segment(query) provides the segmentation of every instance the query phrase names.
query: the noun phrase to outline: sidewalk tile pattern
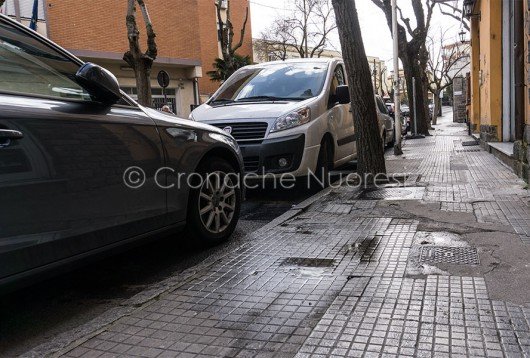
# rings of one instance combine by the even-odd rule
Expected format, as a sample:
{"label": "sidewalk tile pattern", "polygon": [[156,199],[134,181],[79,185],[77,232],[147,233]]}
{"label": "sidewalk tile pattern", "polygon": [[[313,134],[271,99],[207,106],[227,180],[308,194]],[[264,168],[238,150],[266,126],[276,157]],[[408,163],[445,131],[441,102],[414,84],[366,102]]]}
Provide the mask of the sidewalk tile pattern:
{"label": "sidewalk tile pattern", "polygon": [[[218,260],[206,270],[85,340],[77,343],[64,354],[68,357],[127,356],[156,357],[255,357],[407,357],[519,357],[530,356],[530,308],[490,299],[484,278],[434,275],[417,278],[406,276],[406,264],[419,224],[418,220],[396,217],[381,217],[376,210],[379,200],[361,200],[347,188],[336,189],[302,213],[273,229],[255,236],[251,243]],[[465,151],[461,143],[467,139],[464,126],[451,124],[444,118],[434,135],[423,140],[406,141],[402,158],[390,157],[388,163],[389,172],[415,174],[414,184],[422,187],[421,196],[413,199],[439,204],[442,211],[474,214],[478,222],[511,226],[524,242],[530,243],[530,212],[527,193],[518,179],[489,154],[483,151]]]}

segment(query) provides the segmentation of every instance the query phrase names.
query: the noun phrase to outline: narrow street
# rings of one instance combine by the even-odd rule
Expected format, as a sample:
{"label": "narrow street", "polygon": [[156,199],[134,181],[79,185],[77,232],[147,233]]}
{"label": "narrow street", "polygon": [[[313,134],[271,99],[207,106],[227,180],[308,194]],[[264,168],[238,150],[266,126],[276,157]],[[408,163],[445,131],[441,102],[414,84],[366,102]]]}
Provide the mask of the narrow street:
{"label": "narrow street", "polygon": [[[406,141],[402,158],[386,153],[389,173],[408,173],[403,184],[359,190],[344,185],[318,194],[315,200],[263,228],[236,239],[222,250],[203,252],[207,259],[166,280],[161,289],[142,291],[142,287],[132,286],[150,267],[123,271],[107,281],[103,265],[87,279],[78,273],[56,281],[55,286],[71,287],[75,282],[77,304],[67,304],[68,312],[60,311],[62,318],[72,323],[80,310],[91,310],[79,297],[79,292],[90,292],[97,280],[104,288],[98,292],[109,292],[116,281],[134,287],[119,299],[113,295],[115,308],[100,315],[88,324],[63,330],[56,324],[50,340],[28,352],[25,356],[58,355],[70,357],[123,356],[159,357],[168,356],[207,356],[344,357],[392,355],[422,357],[447,356],[499,357],[504,356],[523,357],[530,355],[530,286],[529,247],[530,217],[529,196],[524,183],[494,157],[477,146],[465,147],[461,144],[469,140],[464,124],[453,124],[447,110],[430,138]],[[143,256],[151,251],[152,262],[170,248],[159,243],[156,249],[142,250]],[[26,327],[32,322],[35,327],[54,315],[35,319],[37,310],[27,315]],[[119,258],[123,262],[134,262],[142,254]],[[49,308],[52,300],[41,297],[39,306]],[[6,311],[14,311],[13,303],[1,306]],[[63,300],[72,298],[65,293],[54,296]],[[33,288],[31,295],[37,296],[38,289]],[[9,330],[17,332],[12,322]],[[137,295],[128,299],[134,289]]]}

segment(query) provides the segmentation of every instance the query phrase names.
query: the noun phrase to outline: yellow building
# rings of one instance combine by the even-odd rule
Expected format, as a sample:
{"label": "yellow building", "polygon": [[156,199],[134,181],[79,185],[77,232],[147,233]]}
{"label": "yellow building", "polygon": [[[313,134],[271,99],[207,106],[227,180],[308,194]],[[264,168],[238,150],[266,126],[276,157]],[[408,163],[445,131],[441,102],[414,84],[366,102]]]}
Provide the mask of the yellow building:
{"label": "yellow building", "polygon": [[469,105],[469,119],[472,132],[480,140],[482,145],[514,168],[515,172],[527,180],[529,176],[528,164],[529,160],[528,145],[530,141],[530,94],[528,85],[529,57],[529,30],[524,21],[529,21],[529,1],[513,0],[464,0],[464,16],[471,21],[471,75]]}

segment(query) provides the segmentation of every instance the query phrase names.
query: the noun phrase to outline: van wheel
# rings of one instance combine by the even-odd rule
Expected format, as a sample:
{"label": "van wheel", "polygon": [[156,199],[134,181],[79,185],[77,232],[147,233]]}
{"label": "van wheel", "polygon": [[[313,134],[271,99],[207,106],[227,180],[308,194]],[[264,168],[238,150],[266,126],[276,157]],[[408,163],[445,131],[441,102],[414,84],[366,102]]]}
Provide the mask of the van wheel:
{"label": "van wheel", "polygon": [[310,181],[310,190],[320,190],[329,186],[330,184],[330,179],[329,172],[332,167],[332,156],[333,156],[331,144],[328,139],[324,139],[321,144],[317,162],[316,170]]}
{"label": "van wheel", "polygon": [[228,239],[235,229],[239,218],[242,198],[242,194],[239,182],[239,176],[236,170],[224,159],[215,157],[200,165],[197,171],[200,175],[201,181],[197,180],[190,192],[188,211],[188,220],[187,231],[192,237],[197,239],[206,244],[212,245],[220,243]]}

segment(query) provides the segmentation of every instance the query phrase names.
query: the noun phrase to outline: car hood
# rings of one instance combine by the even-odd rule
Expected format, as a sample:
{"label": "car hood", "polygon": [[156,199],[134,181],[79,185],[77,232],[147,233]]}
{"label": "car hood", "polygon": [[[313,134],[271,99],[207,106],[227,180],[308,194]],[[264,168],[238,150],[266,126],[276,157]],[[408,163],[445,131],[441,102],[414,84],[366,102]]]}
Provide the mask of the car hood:
{"label": "car hood", "polygon": [[216,133],[221,134],[225,136],[229,136],[226,132],[216,127],[203,123],[199,123],[199,122],[181,118],[174,115],[165,113],[160,111],[145,107],[141,106],[142,109],[148,116],[156,121],[161,121],[168,126],[170,126],[173,124],[179,127],[186,127],[190,129],[197,129]]}
{"label": "car hood", "polygon": [[279,102],[265,102],[238,104],[234,104],[218,106],[211,106],[208,104],[204,104],[195,109],[192,114],[195,121],[206,122],[217,120],[259,119],[268,118],[276,118],[288,113],[301,107],[308,103],[308,101],[298,102],[288,102],[283,101]]}

